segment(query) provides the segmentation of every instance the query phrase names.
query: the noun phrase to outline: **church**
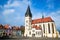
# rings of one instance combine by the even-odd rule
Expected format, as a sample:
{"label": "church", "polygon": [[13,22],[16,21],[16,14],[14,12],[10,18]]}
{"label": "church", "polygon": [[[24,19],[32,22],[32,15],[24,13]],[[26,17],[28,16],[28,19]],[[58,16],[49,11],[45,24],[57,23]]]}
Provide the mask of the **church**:
{"label": "church", "polygon": [[[51,17],[46,17],[42,16],[42,18],[32,20],[32,15],[29,5],[25,14],[25,29],[24,36],[27,37],[55,37],[53,38],[57,37],[57,33],[56,26],[54,20],[53,21]],[[37,16],[38,16],[38,15],[37,14]]]}

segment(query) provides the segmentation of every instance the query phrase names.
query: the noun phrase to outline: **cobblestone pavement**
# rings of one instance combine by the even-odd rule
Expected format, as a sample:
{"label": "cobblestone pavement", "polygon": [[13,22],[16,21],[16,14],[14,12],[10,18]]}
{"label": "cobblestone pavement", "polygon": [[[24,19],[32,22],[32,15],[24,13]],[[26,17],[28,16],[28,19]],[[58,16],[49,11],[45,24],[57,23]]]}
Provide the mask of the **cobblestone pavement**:
{"label": "cobblestone pavement", "polygon": [[10,38],[8,39],[0,39],[1,40],[60,40],[60,38]]}

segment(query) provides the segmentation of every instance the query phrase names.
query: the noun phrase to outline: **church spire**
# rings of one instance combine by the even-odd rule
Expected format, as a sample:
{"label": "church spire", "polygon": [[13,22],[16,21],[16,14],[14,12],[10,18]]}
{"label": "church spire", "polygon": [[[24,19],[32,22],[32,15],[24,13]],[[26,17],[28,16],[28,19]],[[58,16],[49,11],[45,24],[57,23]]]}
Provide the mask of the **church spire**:
{"label": "church spire", "polygon": [[26,12],[25,15],[25,17],[30,16],[28,17],[32,17],[32,15],[30,9],[30,7],[29,4]]}
{"label": "church spire", "polygon": [[42,14],[42,18],[44,18],[43,12]]}
{"label": "church spire", "polygon": [[43,18],[44,20],[44,14],[42,12],[42,21],[44,24]]}

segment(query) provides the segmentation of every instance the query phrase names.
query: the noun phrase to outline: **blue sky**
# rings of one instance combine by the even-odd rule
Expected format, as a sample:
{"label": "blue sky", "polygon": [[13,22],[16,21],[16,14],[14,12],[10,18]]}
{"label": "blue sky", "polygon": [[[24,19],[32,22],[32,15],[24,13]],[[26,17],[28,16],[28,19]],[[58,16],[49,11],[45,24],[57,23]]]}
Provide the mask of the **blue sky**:
{"label": "blue sky", "polygon": [[[28,5],[30,5],[30,8],[33,16],[32,20],[33,19],[41,18],[43,13],[45,18],[46,17],[50,16],[55,22],[57,29],[59,29],[60,31],[59,27],[60,29],[60,0],[0,0],[0,24],[9,24],[13,26],[14,25],[21,26],[19,25],[24,25],[24,19],[26,10]],[[37,16],[36,17],[36,15],[37,15]]]}

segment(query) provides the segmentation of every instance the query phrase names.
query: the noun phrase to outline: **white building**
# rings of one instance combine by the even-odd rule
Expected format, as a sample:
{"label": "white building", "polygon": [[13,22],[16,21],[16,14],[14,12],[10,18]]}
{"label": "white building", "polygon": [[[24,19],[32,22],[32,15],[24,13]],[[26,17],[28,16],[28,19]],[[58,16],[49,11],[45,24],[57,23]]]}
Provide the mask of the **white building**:
{"label": "white building", "polygon": [[[29,37],[54,37],[54,38],[58,36],[57,33],[55,23],[51,18],[52,17],[45,17],[44,19],[44,17],[37,19],[32,20],[32,14],[30,10],[30,9],[29,5],[25,14],[25,31],[24,36]],[[37,16],[38,16],[38,15],[37,14]]]}

